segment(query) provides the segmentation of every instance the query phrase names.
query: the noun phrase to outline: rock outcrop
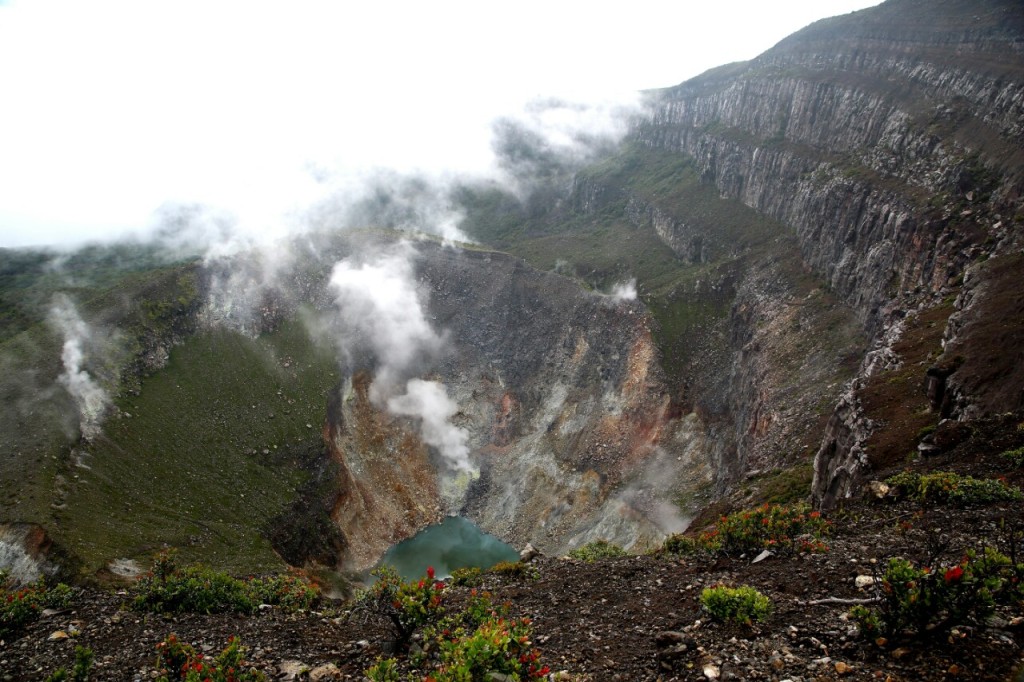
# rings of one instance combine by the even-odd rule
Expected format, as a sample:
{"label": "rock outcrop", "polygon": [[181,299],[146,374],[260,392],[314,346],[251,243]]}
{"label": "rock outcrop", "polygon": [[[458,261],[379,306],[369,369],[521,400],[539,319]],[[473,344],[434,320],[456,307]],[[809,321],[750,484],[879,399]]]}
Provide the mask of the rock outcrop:
{"label": "rock outcrop", "polygon": [[[650,118],[637,126],[633,139],[649,148],[687,155],[704,181],[776,221],[796,236],[801,258],[856,315],[877,347],[894,338],[891,329],[906,315],[956,293],[970,262],[990,256],[1013,263],[1024,169],[1020,150],[1024,109],[1024,16],[1018,2],[923,2],[891,0],[881,6],[813,24],[752,61],[719,68],[660,94]],[[814,497],[820,504],[851,493],[863,465],[858,451],[871,429],[849,391],[837,408],[817,457]],[[1010,409],[1019,406],[1020,379],[1013,372],[965,379],[959,369],[948,378],[953,414],[988,414],[998,402]],[[1005,266],[973,267],[949,336],[948,352],[964,347],[957,332],[971,326],[966,320],[1005,290]],[[701,260],[702,238],[652,208],[633,212],[653,224],[678,253],[689,260]],[[871,363],[863,363],[861,375],[871,373]],[[974,322],[977,334],[986,323]]]}

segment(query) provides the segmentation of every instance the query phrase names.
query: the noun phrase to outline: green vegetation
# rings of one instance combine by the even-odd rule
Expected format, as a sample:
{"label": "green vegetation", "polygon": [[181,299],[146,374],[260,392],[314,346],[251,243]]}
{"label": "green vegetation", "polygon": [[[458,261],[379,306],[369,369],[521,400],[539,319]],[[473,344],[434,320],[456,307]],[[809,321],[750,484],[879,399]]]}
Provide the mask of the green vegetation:
{"label": "green vegetation", "polygon": [[453,586],[465,586],[472,587],[480,584],[482,572],[478,567],[465,567],[452,570],[449,582]]}
{"label": "green vegetation", "polygon": [[950,566],[916,566],[908,560],[899,557],[891,559],[879,581],[878,597],[880,601],[877,607],[858,605],[851,610],[851,615],[857,622],[864,636],[883,646],[891,639],[914,637],[944,632],[955,625],[975,625],[984,623],[998,601],[1020,602],[1024,596],[1021,592],[1021,579],[1024,575],[1024,564],[1015,564],[1007,557],[992,549],[987,549],[981,554],[969,550],[960,563]]}
{"label": "green vegetation", "polygon": [[769,598],[750,586],[743,586],[732,588],[722,585],[712,587],[705,588],[700,595],[701,604],[713,618],[725,622],[734,622],[750,625],[755,621],[765,621],[773,608]]}
{"label": "green vegetation", "polygon": [[133,605],[138,610],[160,613],[178,612],[215,613],[225,612],[252,613],[262,604],[278,605],[288,610],[308,609],[320,598],[316,589],[303,580],[288,575],[242,580],[202,566],[179,567],[176,560],[176,552],[168,550],[157,555],[152,571],[137,582],[133,589],[134,594]]}
{"label": "green vegetation", "polygon": [[256,340],[225,330],[199,334],[173,350],[166,368],[146,379],[141,394],[124,396],[116,403],[123,416],[107,421],[105,436],[90,448],[85,462],[91,469],[76,472],[81,482],[69,495],[67,504],[76,511],[62,518],[62,537],[93,571],[109,556],[139,555],[162,543],[180,546],[187,559],[209,561],[218,568],[238,572],[279,570],[283,565],[265,537],[267,527],[290,503],[305,480],[304,468],[319,457],[323,446],[320,431],[328,392],[337,380],[336,365],[329,354],[315,346],[300,322],[294,322]]}
{"label": "green vegetation", "polygon": [[939,471],[926,474],[916,472],[906,471],[889,478],[886,482],[899,493],[921,502],[932,502],[967,505],[1024,500],[1024,492],[998,479],[979,479],[950,472]]}
{"label": "green vegetation", "polygon": [[[546,677],[551,670],[540,663],[540,654],[532,645],[529,618],[511,618],[509,605],[496,606],[491,601],[489,592],[481,594],[473,590],[463,610],[446,614],[444,603],[447,588],[444,583],[434,582],[433,570],[428,568],[425,578],[414,582],[403,582],[392,568],[384,567],[374,572],[378,582],[356,600],[356,608],[387,618],[394,627],[399,651],[405,651],[415,631],[422,630],[421,646],[409,657],[408,664],[427,678],[440,682],[462,682],[487,679],[494,673],[506,680],[538,680]],[[400,679],[398,658],[380,659],[366,671],[367,678],[376,682],[388,682]]]}
{"label": "green vegetation", "polygon": [[504,561],[496,564],[486,571],[489,573],[499,575],[511,578],[516,578],[520,579],[527,578],[537,578],[537,572],[536,568],[521,561]]}
{"label": "green vegetation", "polygon": [[30,585],[19,587],[4,573],[0,571],[0,639],[16,633],[24,627],[38,618],[44,608],[65,608],[70,602],[72,594],[71,588],[64,584],[58,584],[50,588],[42,578]]}
{"label": "green vegetation", "polygon": [[232,637],[223,651],[215,657],[208,657],[198,652],[189,644],[180,641],[176,635],[172,634],[157,645],[157,668],[159,672],[158,682],[170,682],[176,680],[187,682],[261,682],[267,679],[264,673],[248,668],[244,656],[244,649],[237,638]]}
{"label": "green vegetation", "polygon": [[571,558],[584,561],[590,563],[602,559],[623,557],[627,555],[625,551],[620,547],[603,539],[599,539],[572,550],[567,554]]}
{"label": "green vegetation", "polygon": [[403,651],[408,648],[412,636],[417,629],[437,622],[445,612],[441,601],[446,584],[434,580],[434,568],[428,567],[425,579],[412,582],[404,582],[394,568],[384,565],[371,572],[376,581],[371,588],[357,595],[354,610],[366,612],[386,619],[393,627],[398,648]]}
{"label": "green vegetation", "polygon": [[699,551],[718,552],[730,555],[736,555],[768,549],[777,553],[823,552],[829,550],[824,541],[831,529],[831,523],[822,517],[820,512],[811,510],[806,504],[776,505],[767,503],[757,508],[722,516],[714,528],[700,533],[696,538],[679,535],[669,536],[663,545],[663,550],[670,554],[685,554]]}
{"label": "green vegetation", "polygon": [[759,488],[760,499],[768,503],[784,505],[796,503],[809,497],[813,475],[813,465],[811,461],[769,473],[755,480]]}
{"label": "green vegetation", "polygon": [[1024,447],[1021,447],[1003,452],[1001,456],[1009,460],[1017,468],[1024,466]]}
{"label": "green vegetation", "polygon": [[87,682],[93,663],[94,655],[91,649],[80,646],[75,646],[75,661],[70,673],[64,668],[60,668],[55,671],[48,677],[46,682]]}

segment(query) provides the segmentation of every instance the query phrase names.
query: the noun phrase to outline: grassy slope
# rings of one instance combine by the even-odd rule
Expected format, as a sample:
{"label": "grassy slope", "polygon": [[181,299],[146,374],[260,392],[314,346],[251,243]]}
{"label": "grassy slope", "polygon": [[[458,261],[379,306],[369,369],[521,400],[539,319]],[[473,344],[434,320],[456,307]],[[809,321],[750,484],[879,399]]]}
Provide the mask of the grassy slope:
{"label": "grassy slope", "polygon": [[105,436],[92,445],[84,462],[91,468],[73,468],[80,481],[68,498],[68,509],[60,515],[57,533],[94,571],[106,557],[144,555],[162,543],[180,546],[185,557],[245,572],[281,565],[262,533],[272,518],[283,511],[304,479],[300,465],[322,452],[321,428],[327,392],[337,380],[333,358],[313,346],[301,324],[292,323],[256,341],[229,331],[205,332],[172,351],[167,367],[145,380],[139,395],[120,398],[117,406],[127,415],[108,421]]}
{"label": "grassy slope", "polygon": [[[79,556],[88,575],[114,556],[141,556],[164,543],[182,545],[186,557],[245,572],[282,565],[263,536],[271,518],[282,512],[306,477],[300,465],[322,455],[321,428],[327,392],[337,381],[334,354],[317,349],[300,323],[289,324],[257,341],[224,330],[192,336],[191,313],[203,301],[194,264],[167,264],[131,247],[90,250],[57,262],[52,254],[0,251],[0,312],[5,312],[0,343],[0,394],[6,408],[0,412],[0,520],[42,523],[60,545]],[[62,337],[46,323],[47,309],[56,293],[71,295],[80,313],[105,341],[106,358],[87,367],[95,376],[107,370],[104,386],[117,395],[116,408],[133,416],[109,418],[105,434],[88,447],[77,442],[77,418],[67,393],[58,383]],[[126,370],[152,342],[164,346],[171,337],[190,339],[173,350],[167,367],[141,378]]]}

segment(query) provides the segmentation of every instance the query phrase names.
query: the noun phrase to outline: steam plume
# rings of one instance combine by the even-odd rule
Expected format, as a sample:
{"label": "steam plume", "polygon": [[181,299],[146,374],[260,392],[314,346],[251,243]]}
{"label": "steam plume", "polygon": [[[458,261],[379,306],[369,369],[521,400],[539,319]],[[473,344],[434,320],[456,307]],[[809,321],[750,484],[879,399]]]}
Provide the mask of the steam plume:
{"label": "steam plume", "polygon": [[374,261],[357,264],[352,257],[336,264],[330,277],[330,287],[336,294],[336,301],[351,344],[365,347],[380,362],[370,396],[375,402],[384,403],[419,362],[437,354],[443,346],[443,339],[432,329],[423,311],[417,292],[412,262],[415,251],[409,242],[402,241],[390,252],[379,255]]}
{"label": "steam plume", "polygon": [[450,423],[450,419],[457,411],[457,405],[448,396],[443,384],[411,377],[420,364],[437,355],[443,348],[445,338],[434,331],[426,317],[417,290],[412,261],[416,252],[409,242],[401,242],[391,252],[378,255],[374,261],[357,264],[347,259],[335,265],[330,281],[349,341],[371,353],[379,364],[370,391],[371,399],[394,414],[420,419],[421,436],[426,443],[434,447],[455,470],[468,473],[473,472],[469,463],[466,431]]}
{"label": "steam plume", "polygon": [[611,298],[617,302],[624,301],[633,301],[637,299],[637,294],[636,279],[634,278],[627,281],[618,283],[614,285],[610,294]]}
{"label": "steam plume", "polygon": [[56,295],[50,311],[49,321],[64,337],[61,357],[64,369],[58,379],[59,383],[64,386],[74,401],[78,411],[80,430],[84,438],[91,439],[98,435],[101,421],[110,402],[109,396],[84,367],[86,360],[86,349],[90,344],[92,332],[87,324],[83,321],[71,300],[66,295]]}
{"label": "steam plume", "polygon": [[467,472],[473,471],[468,458],[467,434],[465,430],[454,425],[449,421],[458,411],[458,405],[448,397],[445,387],[440,382],[412,379],[407,384],[407,393],[388,400],[387,407],[393,414],[419,417],[421,421],[421,432],[424,442],[438,449],[455,468]]}

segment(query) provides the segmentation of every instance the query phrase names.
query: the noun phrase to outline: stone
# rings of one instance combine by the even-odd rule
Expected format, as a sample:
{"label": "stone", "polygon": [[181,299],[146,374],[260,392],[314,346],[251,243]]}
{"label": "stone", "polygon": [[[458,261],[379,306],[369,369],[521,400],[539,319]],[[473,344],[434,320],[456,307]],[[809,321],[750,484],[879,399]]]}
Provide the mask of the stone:
{"label": "stone", "polygon": [[837,674],[842,675],[849,674],[853,670],[851,666],[841,661],[837,661],[834,665]]}
{"label": "stone", "polygon": [[890,494],[891,490],[889,485],[880,481],[870,481],[865,487],[866,493],[875,499],[881,500],[885,498]]}
{"label": "stone", "polygon": [[280,663],[278,671],[278,679],[285,680],[295,680],[300,679],[303,674],[308,670],[308,666],[297,660],[287,660]]}
{"label": "stone", "polygon": [[855,583],[856,587],[862,589],[871,585],[875,584],[875,579],[873,576],[865,575],[858,575],[855,579]]}
{"label": "stone", "polygon": [[718,666],[709,663],[704,665],[702,670],[705,677],[712,680],[718,679],[720,676],[720,669]]}
{"label": "stone", "polygon": [[520,560],[525,563],[529,562],[538,557],[541,556],[541,552],[534,547],[531,543],[528,543],[520,553]]}
{"label": "stone", "polygon": [[676,631],[665,631],[658,633],[655,637],[655,642],[658,647],[665,647],[682,643],[689,638],[684,633]]}
{"label": "stone", "polygon": [[342,678],[342,674],[338,667],[333,663],[327,663],[316,667],[309,672],[309,679],[313,682],[321,682],[329,680],[337,680]]}

